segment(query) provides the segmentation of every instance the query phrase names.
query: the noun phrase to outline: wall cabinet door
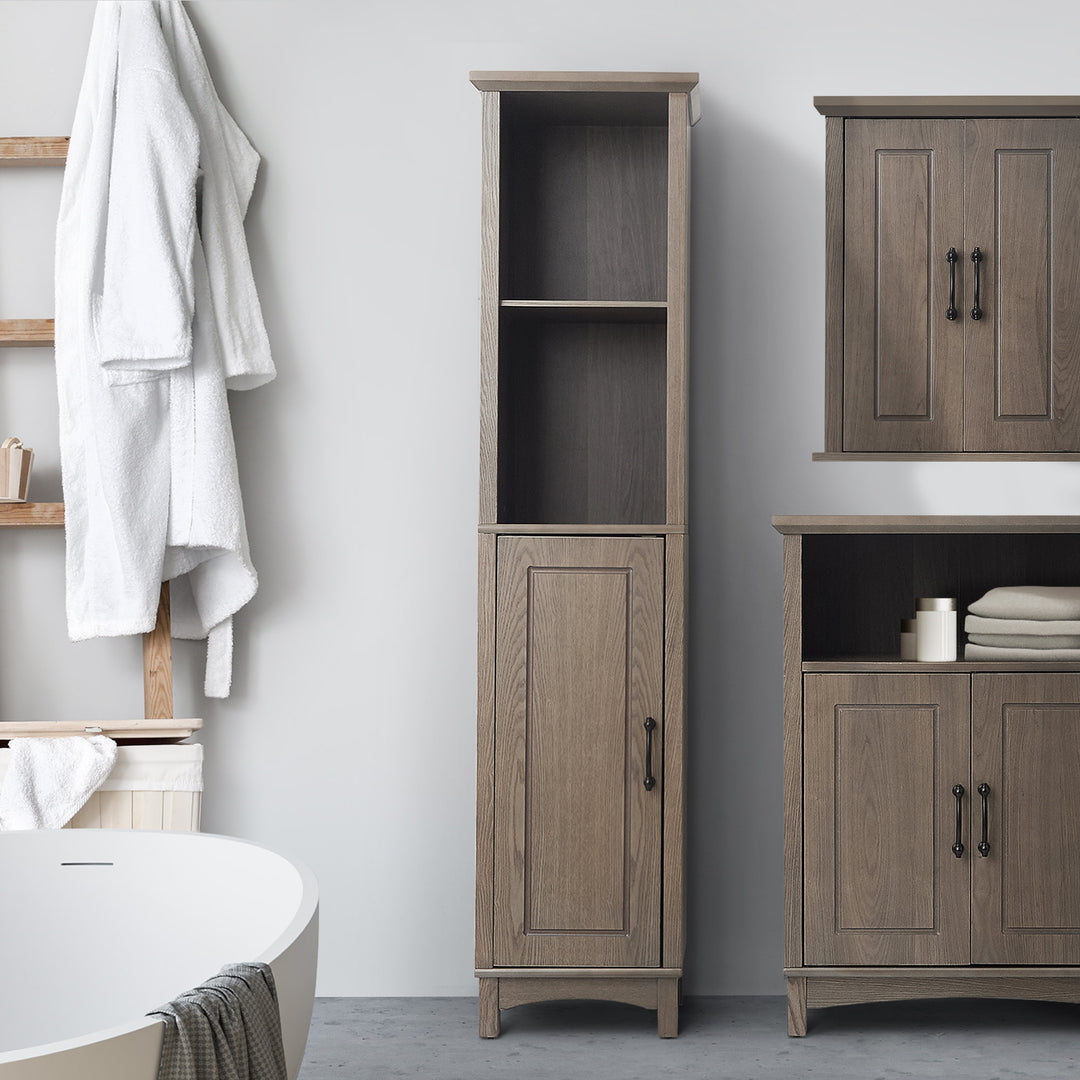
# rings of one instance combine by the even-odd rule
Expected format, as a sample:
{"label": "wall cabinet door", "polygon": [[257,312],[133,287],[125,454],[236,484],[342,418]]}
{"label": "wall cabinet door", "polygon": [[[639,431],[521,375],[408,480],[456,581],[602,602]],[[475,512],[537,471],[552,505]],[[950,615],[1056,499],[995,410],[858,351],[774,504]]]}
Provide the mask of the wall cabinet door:
{"label": "wall cabinet door", "polygon": [[[500,536],[497,551],[497,603],[494,959],[497,966],[659,966],[660,960],[663,715],[663,609],[664,540],[657,538],[544,537]],[[643,781],[649,768],[657,780],[649,791]],[[644,728],[647,717],[658,723],[651,735]]]}
{"label": "wall cabinet door", "polygon": [[[804,962],[808,965],[949,965],[969,963],[969,860],[955,857],[956,803],[954,785],[969,786],[969,678],[965,675],[807,675],[804,682],[804,813]],[[969,848],[970,798],[965,792],[962,843]]]}
{"label": "wall cabinet door", "polygon": [[[998,120],[966,120],[967,211],[966,244],[968,252],[980,248],[980,321],[965,317],[966,343],[964,410],[964,450],[972,451],[1054,452],[1080,449],[1080,233],[1080,122],[1072,119]],[[968,288],[969,309],[974,286]]]}
{"label": "wall cabinet door", "polygon": [[972,961],[984,964],[1080,964],[1080,804],[1076,797],[1080,765],[1080,674],[994,674],[973,676],[973,722],[972,784],[987,784],[987,837],[990,852],[984,857],[972,851],[973,922],[972,929]]}
{"label": "wall cabinet door", "polygon": [[[844,449],[849,451],[950,452],[963,450],[964,319],[947,320],[950,276],[946,255],[949,249],[964,250],[964,120],[852,120],[845,123],[844,368]],[[964,267],[954,263],[961,284]]]}

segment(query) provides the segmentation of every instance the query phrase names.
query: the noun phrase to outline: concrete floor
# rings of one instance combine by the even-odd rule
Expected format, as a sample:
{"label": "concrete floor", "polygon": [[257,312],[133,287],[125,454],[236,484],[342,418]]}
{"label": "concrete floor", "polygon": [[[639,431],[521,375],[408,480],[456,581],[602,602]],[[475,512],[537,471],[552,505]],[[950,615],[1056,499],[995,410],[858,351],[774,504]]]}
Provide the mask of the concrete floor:
{"label": "concrete floor", "polygon": [[603,1003],[555,1003],[522,1007],[502,1012],[502,1036],[496,1040],[479,1040],[475,998],[318,998],[300,1080],[418,1077],[440,1080],[650,1080],[787,1080],[808,1077],[830,1080],[900,1080],[911,1076],[960,1080],[1026,1080],[1075,1077],[1080,1055],[1080,1006],[1025,1002],[941,1001],[855,1006],[810,1012],[810,1032],[804,1040],[786,1037],[786,1003],[780,997],[718,998],[689,998],[682,1009],[680,1034],[677,1040],[659,1040],[655,1033],[655,1015],[629,1006]]}

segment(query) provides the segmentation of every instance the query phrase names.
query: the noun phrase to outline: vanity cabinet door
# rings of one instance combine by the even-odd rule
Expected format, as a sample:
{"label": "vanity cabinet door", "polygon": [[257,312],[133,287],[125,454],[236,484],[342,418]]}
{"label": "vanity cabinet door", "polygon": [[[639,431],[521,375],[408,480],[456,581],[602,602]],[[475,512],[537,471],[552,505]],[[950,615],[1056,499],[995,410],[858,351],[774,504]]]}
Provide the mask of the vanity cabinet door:
{"label": "vanity cabinet door", "polygon": [[497,541],[497,596],[494,958],[496,966],[660,966],[663,715],[664,540],[659,538],[503,536]]}
{"label": "vanity cabinet door", "polygon": [[[805,675],[804,752],[804,964],[809,965],[953,965],[969,963],[969,843],[972,799],[969,790],[970,684],[968,675],[913,674],[835,675]],[[956,857],[956,785],[962,785],[961,857]]]}
{"label": "vanity cabinet door", "polygon": [[[963,449],[964,326],[966,315],[961,308],[966,269],[962,259],[964,242],[964,120],[848,120],[845,125],[843,450],[848,451],[957,452]],[[951,273],[955,278],[956,318],[948,319]],[[952,247],[959,257],[951,265],[945,257]]]}
{"label": "vanity cabinet door", "polygon": [[[987,855],[972,850],[973,888],[972,961],[981,964],[1064,965],[1080,964],[1080,804],[1076,796],[1080,767],[1080,675],[990,673],[973,676],[973,736],[972,781],[979,801],[978,785],[987,784]],[[980,831],[973,844],[981,840],[981,807],[973,823]]]}
{"label": "vanity cabinet door", "polygon": [[1042,119],[966,120],[967,238],[966,266],[971,277],[970,252],[980,248],[980,320],[970,318],[974,285],[968,287],[964,308],[966,336],[965,451],[1040,452],[1080,451],[1080,130],[1078,119]]}

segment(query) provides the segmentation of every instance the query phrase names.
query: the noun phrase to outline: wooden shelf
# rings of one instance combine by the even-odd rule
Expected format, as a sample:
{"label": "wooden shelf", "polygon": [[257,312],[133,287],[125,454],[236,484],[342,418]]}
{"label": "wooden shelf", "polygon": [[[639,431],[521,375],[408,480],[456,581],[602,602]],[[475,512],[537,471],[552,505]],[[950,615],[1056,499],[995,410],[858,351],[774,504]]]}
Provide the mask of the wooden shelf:
{"label": "wooden shelf", "polygon": [[562,91],[616,93],[620,92],[689,93],[698,85],[699,73],[675,72],[618,72],[572,71],[560,72],[538,71],[470,71],[470,82],[482,91]]}
{"label": "wooden shelf", "polygon": [[0,321],[0,347],[49,347],[54,345],[54,319],[8,319]]}
{"label": "wooden shelf", "polygon": [[858,658],[860,659],[804,660],[802,664],[802,672],[819,674],[826,673],[957,673],[1010,672],[1071,673],[1080,672],[1080,661],[980,661],[922,662],[880,658],[876,659]]}
{"label": "wooden shelf", "polygon": [[925,516],[779,515],[772,518],[773,527],[782,534],[806,535],[815,534],[981,534],[1080,533],[1080,516],[1029,516],[969,515],[961,516],[929,515]]}
{"label": "wooden shelf", "polygon": [[667,315],[667,304],[663,301],[647,301],[643,302],[591,300],[502,300],[499,306],[507,313],[526,318],[547,319],[562,321],[598,321],[665,322]]}
{"label": "wooden shelf", "polygon": [[64,166],[68,151],[69,137],[8,137],[0,138],[0,167]]}
{"label": "wooden shelf", "polygon": [[860,461],[972,462],[1047,461],[1080,461],[1080,452],[1018,452],[1014,453],[968,452],[947,453],[943,452],[826,452],[813,452],[812,460],[816,462]]}
{"label": "wooden shelf", "polygon": [[987,96],[858,95],[854,96],[814,96],[814,107],[821,115],[851,118],[958,118],[981,117],[1065,117],[1080,116],[1080,96],[1039,96],[1033,95]]}
{"label": "wooden shelf", "polygon": [[64,503],[40,503],[26,502],[24,503],[0,503],[0,528],[31,528],[64,527]]}
{"label": "wooden shelf", "polygon": [[102,734],[117,741],[144,741],[148,740],[178,742],[190,736],[203,727],[203,721],[199,718],[183,719],[138,719],[92,723],[73,721],[0,721],[0,745],[15,737],[68,736],[83,736],[89,734]]}
{"label": "wooden shelf", "polygon": [[683,524],[618,524],[580,523],[543,524],[531,523],[482,523],[477,529],[481,533],[511,535],[632,535],[637,536],[682,534],[687,532],[687,526]]}

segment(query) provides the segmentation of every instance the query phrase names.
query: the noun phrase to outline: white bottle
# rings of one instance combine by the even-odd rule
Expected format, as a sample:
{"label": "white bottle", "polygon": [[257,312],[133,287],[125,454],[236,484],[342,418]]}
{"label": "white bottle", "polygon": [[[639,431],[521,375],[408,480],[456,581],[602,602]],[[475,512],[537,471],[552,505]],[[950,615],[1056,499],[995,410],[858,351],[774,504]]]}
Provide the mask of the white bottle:
{"label": "white bottle", "polygon": [[957,603],[955,598],[918,598],[916,602],[916,659],[921,662],[955,661],[957,657]]}

